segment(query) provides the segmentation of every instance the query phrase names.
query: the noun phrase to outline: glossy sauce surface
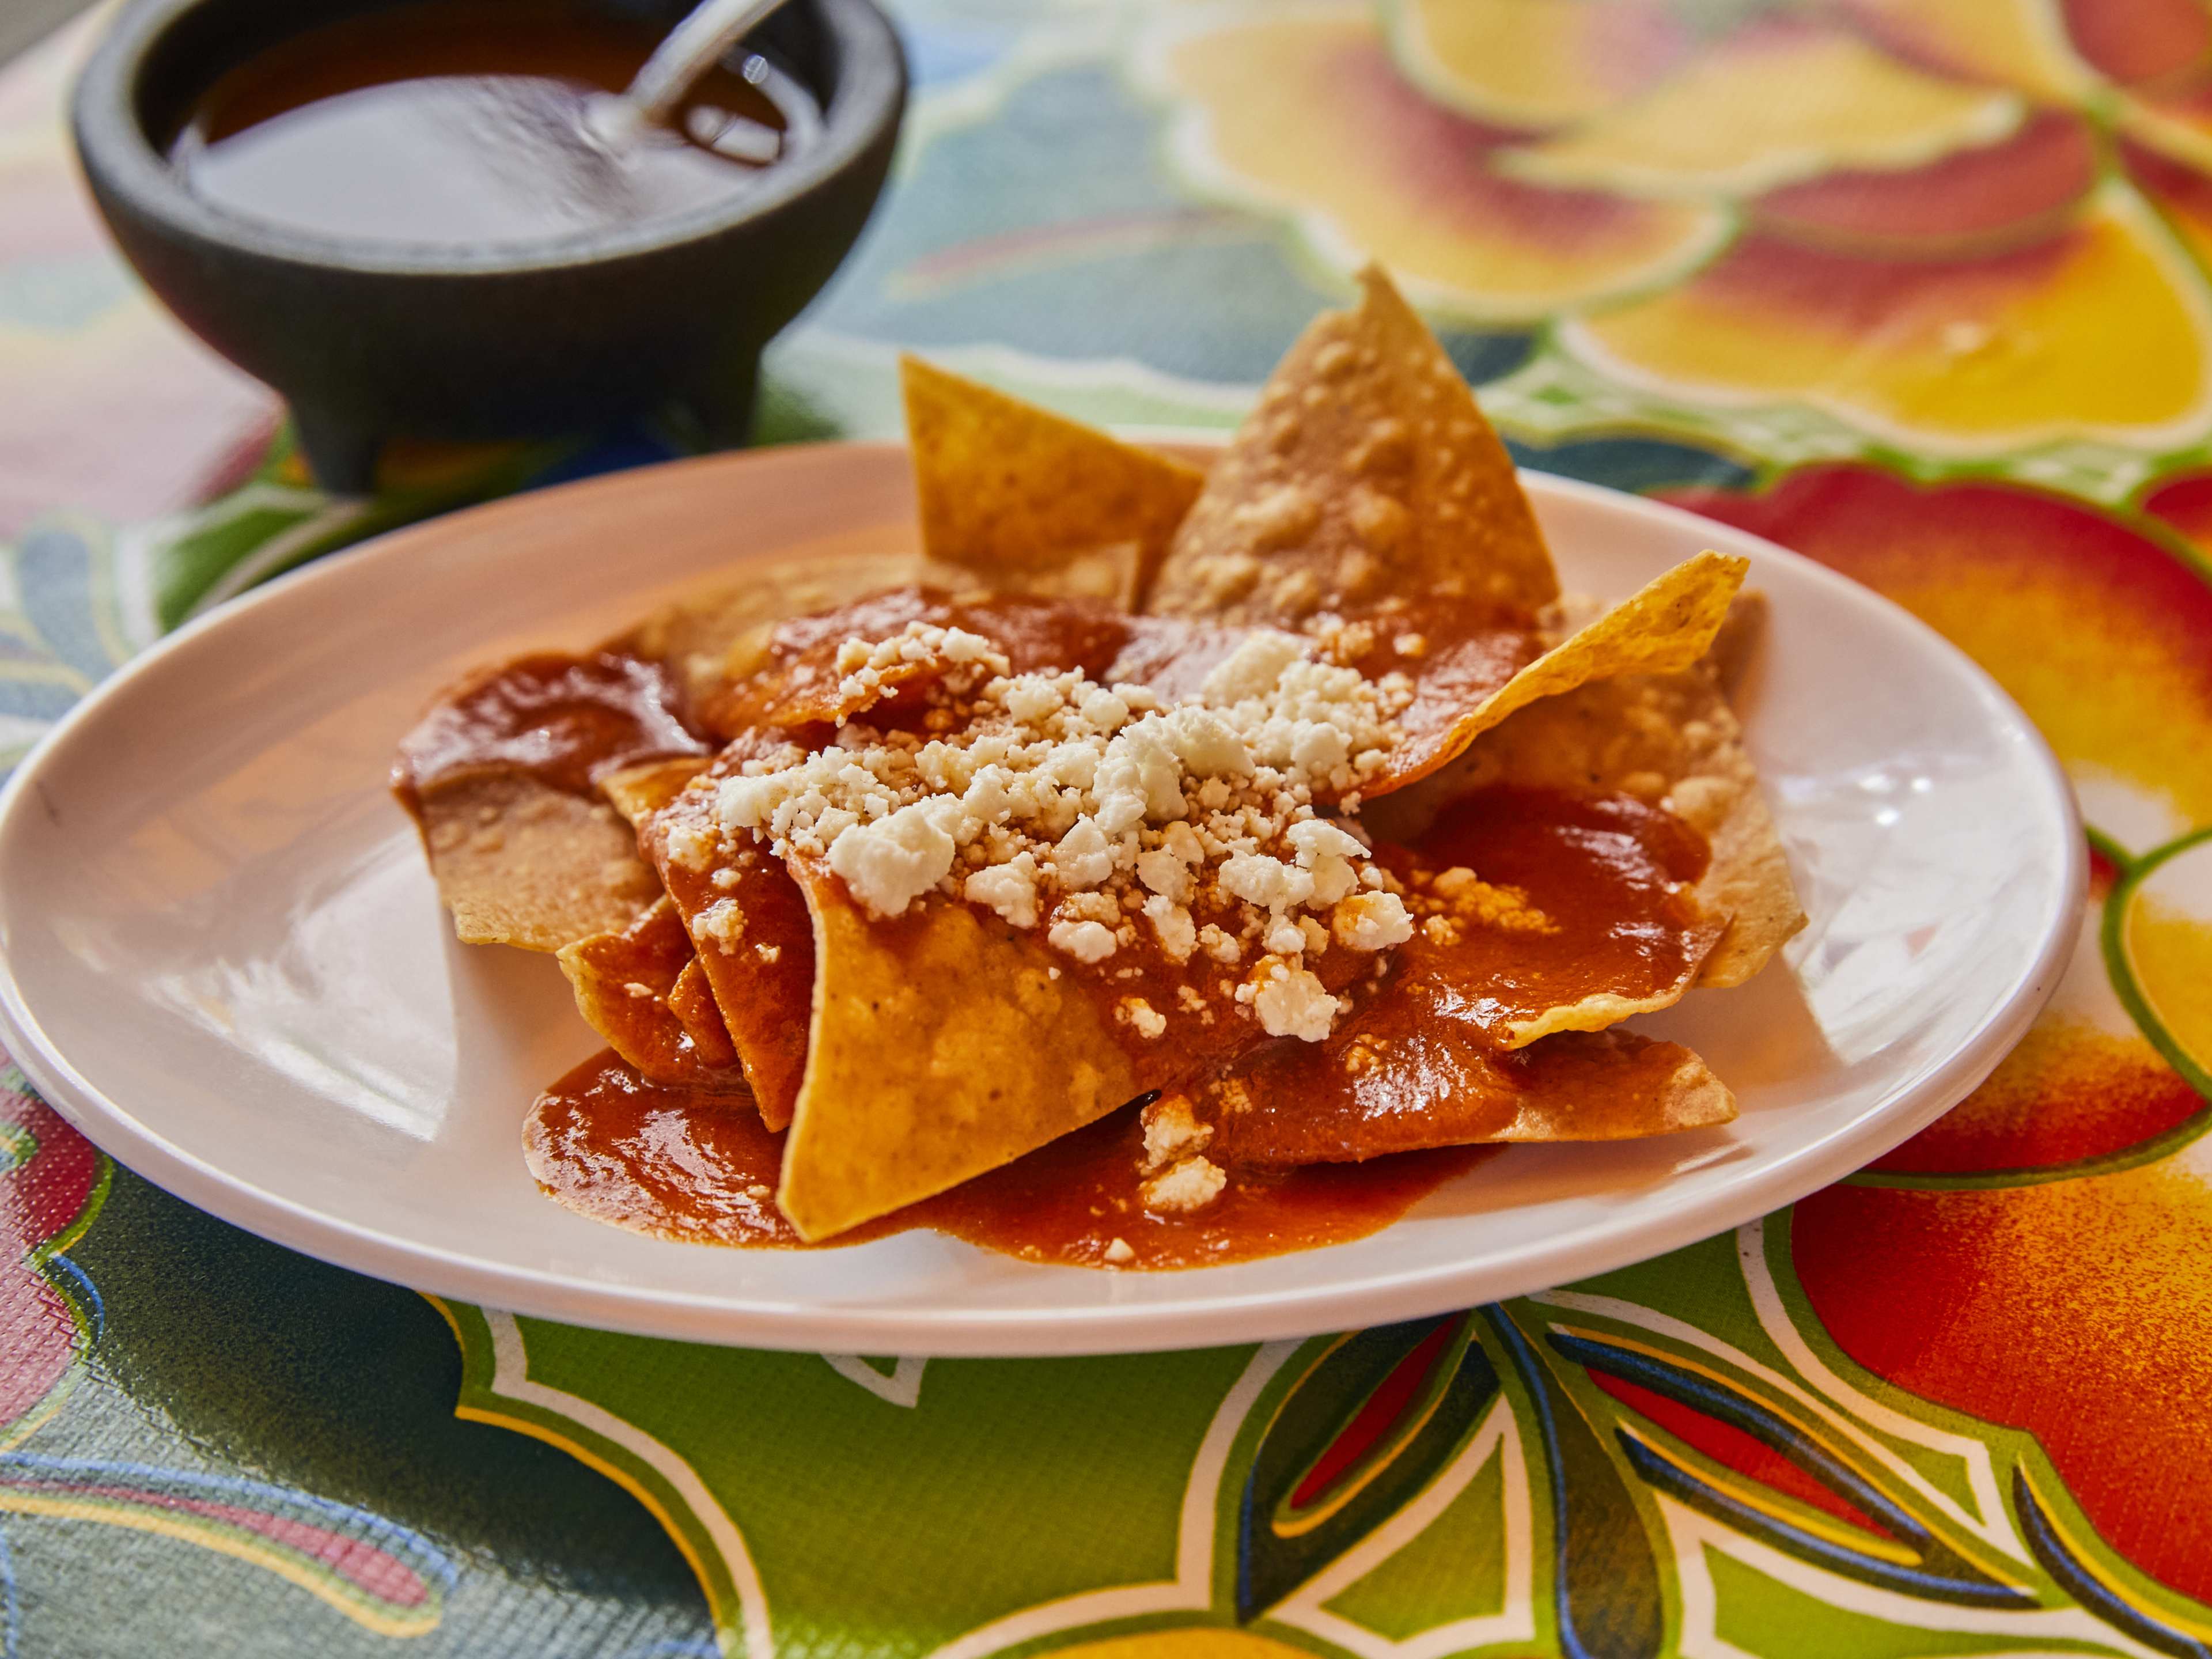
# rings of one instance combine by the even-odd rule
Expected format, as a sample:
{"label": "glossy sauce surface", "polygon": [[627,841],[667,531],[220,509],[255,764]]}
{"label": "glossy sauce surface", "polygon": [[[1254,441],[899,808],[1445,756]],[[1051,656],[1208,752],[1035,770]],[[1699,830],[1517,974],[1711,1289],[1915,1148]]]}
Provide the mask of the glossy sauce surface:
{"label": "glossy sauce surface", "polygon": [[515,770],[566,793],[591,794],[596,777],[607,770],[648,757],[704,754],[706,748],[672,713],[674,690],[660,668],[636,659],[603,653],[581,657],[547,652],[515,659],[447,694],[404,738],[392,785],[412,811],[424,791],[444,781],[487,770]]}
{"label": "glossy sauce surface", "polygon": [[1389,849],[1383,860],[1414,889],[1416,913],[1442,904],[1430,896],[1435,873],[1455,866],[1471,869],[1483,883],[1519,892],[1549,926],[1535,930],[1455,920],[1449,955],[1476,1022],[1492,1030],[1602,991],[1632,999],[1650,996],[1694,970],[1717,936],[1720,923],[1702,915],[1686,887],[1703,875],[1709,855],[1705,842],[1690,826],[1664,810],[1626,795],[1583,796],[1554,791],[1492,786],[1446,807],[1414,850]]}
{"label": "glossy sauce surface", "polygon": [[623,90],[659,41],[654,30],[551,0],[462,0],[461,3],[402,6],[328,25],[277,45],[225,76],[200,100],[171,147],[171,159],[197,194],[240,214],[337,238],[450,246],[529,242],[621,226],[708,206],[749,190],[766,168],[810,143],[820,118],[799,84],[757,56],[739,73],[719,66],[700,80],[671,126],[610,140],[590,118],[592,102]]}
{"label": "glossy sauce surface", "polygon": [[679,1241],[759,1248],[837,1248],[925,1226],[1026,1261],[1090,1267],[1105,1266],[1116,1239],[1129,1246],[1126,1267],[1172,1269],[1223,1264],[1349,1241],[1389,1226],[1428,1194],[1485,1156],[1487,1149],[1446,1149],[1367,1162],[1241,1176],[1212,1206],[1188,1215],[1152,1215],[1138,1197],[1142,1134],[1135,1112],[1127,1109],[961,1187],[815,1247],[802,1246],[773,1202],[783,1138],[765,1129],[749,1103],[648,1082],[609,1052],[578,1066],[538,1100],[525,1133],[531,1173],[556,1200],[598,1220]]}

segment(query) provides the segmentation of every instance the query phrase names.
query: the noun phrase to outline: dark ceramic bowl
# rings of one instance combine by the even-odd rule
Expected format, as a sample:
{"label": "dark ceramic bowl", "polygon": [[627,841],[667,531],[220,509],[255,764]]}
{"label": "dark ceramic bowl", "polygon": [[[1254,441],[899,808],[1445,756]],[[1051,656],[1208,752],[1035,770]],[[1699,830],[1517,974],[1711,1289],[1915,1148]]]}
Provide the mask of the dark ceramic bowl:
{"label": "dark ceramic bowl", "polygon": [[[750,37],[819,100],[824,126],[815,145],[772,170],[750,193],[685,215],[525,245],[457,249],[325,239],[225,211],[187,190],[164,154],[198,99],[224,71],[288,36],[402,0],[139,0],[118,18],[81,77],[72,106],[76,139],[94,195],[125,254],[153,290],[213,348],[289,400],[310,464],[326,487],[355,493],[368,488],[379,447],[390,436],[475,439],[558,434],[673,404],[688,407],[715,444],[741,441],[749,423],[759,350],[821,289],[860,233],[886,175],[904,102],[906,70],[895,33],[868,0],[794,0]],[[666,28],[690,9],[690,0],[586,0],[592,7]]]}

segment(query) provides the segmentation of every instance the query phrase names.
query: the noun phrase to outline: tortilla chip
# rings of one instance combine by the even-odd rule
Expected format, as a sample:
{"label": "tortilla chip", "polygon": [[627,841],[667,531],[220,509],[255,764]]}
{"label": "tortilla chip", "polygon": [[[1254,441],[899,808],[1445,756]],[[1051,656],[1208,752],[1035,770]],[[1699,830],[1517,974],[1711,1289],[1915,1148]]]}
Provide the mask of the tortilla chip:
{"label": "tortilla chip", "polygon": [[1675,672],[1690,666],[1709,649],[1748,566],[1744,559],[1705,550],[1662,574],[1630,599],[1612,608],[1521,668],[1470,708],[1449,706],[1464,696],[1464,686],[1455,681],[1446,700],[1417,684],[1414,703],[1400,718],[1402,738],[1385,775],[1364,790],[1370,799],[1388,795],[1443,767],[1479,736],[1527,706],[1590,682],[1625,674]]}
{"label": "tortilla chip", "polygon": [[599,781],[599,788],[635,830],[647,815],[668,805],[690,781],[713,763],[704,757],[685,757],[665,760],[650,761],[606,775]]}
{"label": "tortilla chip", "polygon": [[[1355,1161],[1399,1152],[1460,1145],[1637,1139],[1726,1123],[1737,1115],[1735,1097],[1697,1055],[1684,1047],[1619,1030],[1559,1035],[1512,1054],[1498,1053],[1440,1007],[1413,1038],[1377,1040],[1356,1023],[1330,1038],[1319,1056],[1287,1056],[1269,1050],[1247,1068],[1210,1086],[1196,1110],[1216,1131],[1208,1155],[1242,1164],[1276,1166]],[[1283,1071],[1293,1066],[1313,1073],[1292,1084]]]}
{"label": "tortilla chip", "polygon": [[1627,676],[1589,684],[1533,704],[1481,736],[1456,762],[1366,815],[1370,826],[1386,836],[1416,841],[1445,804],[1496,784],[1632,796],[1664,806],[1705,837],[1711,858],[1694,890],[1700,904],[1727,924],[1695,983],[1725,988],[1747,981],[1807,922],[1778,835],[1741,739],[1741,727],[1720,689],[1717,664],[1709,659],[1676,674]]}
{"label": "tortilla chip", "polygon": [[695,954],[681,969],[665,996],[668,1007],[684,1027],[705,1064],[714,1068],[741,1067],[741,1061],[700,963]]}
{"label": "tortilla chip", "polygon": [[509,945],[553,952],[576,939],[622,930],[654,900],[659,884],[640,858],[632,834],[609,805],[555,789],[515,770],[465,775],[425,791],[420,803],[422,831],[434,877],[461,942]]}
{"label": "tortilla chip", "polygon": [[[684,790],[640,823],[639,844],[654,865],[696,949],[699,965],[768,1128],[779,1131],[789,1123],[804,1076],[815,975],[812,924],[799,893],[782,864],[763,848],[732,848],[714,832],[714,790],[705,786]],[[684,858],[672,856],[672,838],[687,849]]]}
{"label": "tortilla chip", "polygon": [[1134,609],[1139,596],[1146,549],[1142,542],[1130,540],[1069,552],[1052,564],[988,573],[933,560],[923,562],[917,581],[963,596],[989,592],[1020,594],[1040,598],[1097,600],[1123,612]]}
{"label": "tortilla chip", "polygon": [[1549,554],[1508,455],[1462,374],[1376,265],[1361,272],[1361,307],[1317,317],[1280,362],[1185,519],[1152,585],[1148,610],[1226,622],[1291,625],[1320,611],[1360,615],[1389,597],[1479,601],[1484,608],[1529,615],[1558,595]]}
{"label": "tortilla chip", "polygon": [[721,1059],[705,1053],[669,1004],[671,994],[686,968],[696,966],[692,945],[671,902],[664,896],[624,928],[573,942],[559,951],[557,959],[574,991],[580,1012],[622,1058],[647,1079],[671,1084],[696,1084],[738,1091],[745,1087],[732,1051]]}
{"label": "tortilla chip", "polygon": [[1069,974],[1054,977],[1045,948],[1030,937],[957,903],[921,903],[896,921],[870,921],[835,878],[799,860],[793,867],[813,917],[817,969],[805,1074],[785,1154],[777,1203],[803,1238],[827,1237],[1006,1163],[1115,1109],[1138,1093],[1133,1068],[1091,997]]}
{"label": "tortilla chip", "polygon": [[1716,675],[1722,693],[1733,702],[1763,641],[1769,619],[1769,605],[1765,594],[1754,589],[1738,592],[1705,659]]}
{"label": "tortilla chip", "polygon": [[1122,585],[1103,596],[1133,605],[1206,479],[1199,470],[906,356],[900,362],[908,434],[913,453],[924,548],[931,561],[962,568],[998,591],[1030,592],[1035,577],[1076,562],[1091,573],[1118,569]]}

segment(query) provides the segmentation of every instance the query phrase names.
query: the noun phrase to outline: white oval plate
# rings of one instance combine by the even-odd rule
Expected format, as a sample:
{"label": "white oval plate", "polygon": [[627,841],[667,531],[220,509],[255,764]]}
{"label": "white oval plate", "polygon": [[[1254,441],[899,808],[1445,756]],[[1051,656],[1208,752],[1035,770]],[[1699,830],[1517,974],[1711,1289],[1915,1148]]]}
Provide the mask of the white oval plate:
{"label": "white oval plate", "polygon": [[585,1220],[540,1194],[524,1169],[520,1126],[538,1091],[597,1048],[550,957],[454,944],[411,824],[385,789],[393,745],[430,696],[459,671],[524,647],[587,645],[669,592],[757,556],[913,544],[911,483],[900,448],[836,445],[686,461],[512,499],[398,533],[278,581],[168,638],[92,693],[18,770],[0,800],[0,1012],[21,1066],[56,1107],[114,1158],[194,1204],[281,1243],[379,1277],[511,1310],[646,1334],[757,1346],[921,1355],[1124,1351],[1271,1338],[1419,1316],[1537,1289],[1679,1247],[1792,1200],[1882,1153],[1964,1096],[2021,1036],[2065,966],[2085,890],[2084,852],[2068,787],[2026,718],[1975,665],[1902,611],[1824,568],[1747,535],[1650,501],[1536,474],[1525,480],[1571,589],[1617,597],[1708,544],[1748,556],[1773,622],[1747,690],[1747,726],[1813,921],[1779,962],[1741,990],[1701,993],[1643,1028],[1693,1045],[1741,1097],[1733,1126],[1645,1142],[1513,1148],[1468,1172],[1376,1236],[1319,1251],[1187,1273],[1123,1274],[1028,1265],[927,1231],[819,1252],[740,1251],[651,1240]]}

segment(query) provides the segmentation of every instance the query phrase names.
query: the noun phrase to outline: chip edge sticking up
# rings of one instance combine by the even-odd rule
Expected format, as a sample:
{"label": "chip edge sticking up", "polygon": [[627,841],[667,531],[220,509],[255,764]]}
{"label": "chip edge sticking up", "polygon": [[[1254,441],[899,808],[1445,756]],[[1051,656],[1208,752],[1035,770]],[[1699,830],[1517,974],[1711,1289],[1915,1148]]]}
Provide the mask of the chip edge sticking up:
{"label": "chip edge sticking up", "polygon": [[1060,586],[1067,566],[1090,569],[1106,561],[1121,568],[1133,549],[1122,592],[1092,593],[1133,608],[1203,484],[1206,474],[1186,463],[1134,444],[913,356],[901,356],[900,375],[924,551],[931,563],[962,570],[1001,591],[1034,592],[1041,580]]}
{"label": "chip edge sticking up", "polygon": [[1152,611],[1224,622],[1293,627],[1321,611],[1357,615],[1389,593],[1438,595],[1530,616],[1559,596],[1551,557],[1510,457],[1456,366],[1377,264],[1360,271],[1361,304],[1316,317],[1285,354],[1208,476],[1206,489],[1180,526],[1146,602]]}

